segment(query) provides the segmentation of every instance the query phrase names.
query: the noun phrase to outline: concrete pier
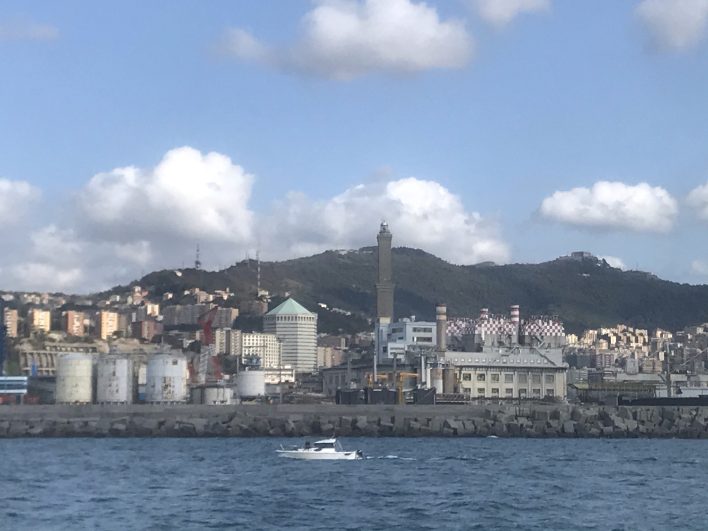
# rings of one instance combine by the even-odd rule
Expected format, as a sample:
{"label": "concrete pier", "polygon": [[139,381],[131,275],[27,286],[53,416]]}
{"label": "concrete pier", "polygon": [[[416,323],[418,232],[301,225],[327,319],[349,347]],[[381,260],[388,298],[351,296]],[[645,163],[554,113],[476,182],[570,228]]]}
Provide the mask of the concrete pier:
{"label": "concrete pier", "polygon": [[358,406],[324,405],[244,405],[232,406],[166,405],[0,406],[0,438],[27,437],[183,437],[322,436],[406,436],[483,437],[493,435],[498,437],[659,438],[708,438],[708,407],[620,407],[526,404],[521,406],[502,405],[486,406]]}

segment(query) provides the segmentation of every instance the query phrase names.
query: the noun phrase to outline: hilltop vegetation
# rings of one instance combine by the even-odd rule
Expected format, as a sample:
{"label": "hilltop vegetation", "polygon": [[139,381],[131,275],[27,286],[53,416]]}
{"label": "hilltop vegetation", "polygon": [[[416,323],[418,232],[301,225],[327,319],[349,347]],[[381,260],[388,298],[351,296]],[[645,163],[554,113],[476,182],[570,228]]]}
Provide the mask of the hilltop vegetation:
{"label": "hilltop vegetation", "polygon": [[[480,308],[487,307],[494,313],[504,313],[512,303],[521,305],[522,317],[534,314],[553,314],[561,317],[570,331],[622,323],[644,328],[678,329],[690,324],[708,321],[708,285],[696,286],[665,281],[643,272],[619,270],[598,259],[589,258],[579,261],[563,259],[537,264],[455,266],[419,249],[397,248],[393,250],[395,292],[396,317],[415,315],[417,319],[434,319],[434,304],[439,301],[447,302],[449,316],[477,316]],[[346,318],[337,313],[334,329],[367,329],[367,320],[375,316],[375,299],[376,257],[374,248],[364,248],[357,251],[329,251],[313,256],[278,262],[261,262],[261,285],[276,297],[292,296],[313,311],[319,303],[353,313]],[[256,290],[256,262],[245,261],[222,271],[214,272],[183,269],[180,276],[169,270],[152,273],[137,282],[158,296],[169,290],[178,293],[195,285],[208,290],[230,288],[241,299],[253,298]]]}

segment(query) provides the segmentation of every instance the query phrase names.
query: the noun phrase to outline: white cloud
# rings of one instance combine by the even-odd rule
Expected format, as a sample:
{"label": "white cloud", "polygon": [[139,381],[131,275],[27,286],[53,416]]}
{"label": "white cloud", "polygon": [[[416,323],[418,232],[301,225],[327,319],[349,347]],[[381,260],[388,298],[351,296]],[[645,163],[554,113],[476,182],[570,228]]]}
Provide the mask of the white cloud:
{"label": "white cloud", "polygon": [[285,70],[291,70],[336,79],[350,79],[374,72],[393,73],[413,73],[433,69],[451,69],[463,67],[472,55],[473,41],[460,20],[441,21],[435,8],[408,0],[321,0],[301,21],[301,37],[287,49],[277,50],[266,46],[242,29],[233,29],[227,32],[222,44],[223,49],[240,59],[260,61]]}
{"label": "white cloud", "polygon": [[200,244],[206,268],[225,266],[260,248],[264,259],[294,258],[336,248],[355,248],[374,245],[379,222],[387,219],[394,234],[395,245],[417,247],[456,263],[507,262],[510,256],[509,247],[500,236],[498,226],[474,212],[467,211],[459,198],[437,182],[412,178],[380,181],[376,184],[359,185],[327,200],[317,201],[293,191],[279,201],[277,207],[256,217],[249,205],[253,177],[225,156],[217,153],[204,154],[188,146],[170,150],[154,168],[124,167],[96,175],[74,196],[76,215],[34,230],[9,253],[0,256],[3,289],[81,292],[103,289],[135,279],[153,270],[191,265],[196,243]]}
{"label": "white cloud", "polygon": [[79,267],[67,267],[45,262],[24,262],[11,267],[9,271],[9,277],[13,285],[5,288],[22,291],[68,292],[77,289],[85,289],[83,270]]}
{"label": "white cloud", "polygon": [[708,183],[697,187],[690,192],[687,198],[687,203],[696,210],[700,218],[708,221]]}
{"label": "white cloud", "polygon": [[661,49],[679,51],[683,51],[695,46],[704,38],[708,24],[708,0],[644,0],[636,7],[636,12],[649,31],[655,45]]}
{"label": "white cloud", "polygon": [[39,199],[40,195],[40,190],[24,181],[16,181],[0,178],[0,223],[7,224],[11,224],[19,221],[29,207]]}
{"label": "white cloud", "polygon": [[600,256],[599,258],[605,260],[611,267],[623,270],[627,269],[625,262],[620,258],[612,256]]}
{"label": "white cloud", "polygon": [[628,185],[621,182],[598,181],[590,188],[580,187],[565,191],[558,191],[543,200],[540,209],[541,215],[548,219],[572,225],[608,229],[623,229],[641,232],[651,232],[664,233],[671,230],[678,210],[676,200],[662,187],[653,187],[646,183]]}
{"label": "white cloud", "polygon": [[480,17],[487,22],[497,27],[502,27],[507,25],[520,15],[524,14],[549,10],[551,6],[550,0],[472,0],[471,4]]}
{"label": "white cloud", "polygon": [[155,168],[144,170],[133,167],[119,168],[94,176],[78,196],[79,207],[85,215],[89,233],[120,243],[134,243],[140,240],[156,242],[177,239],[194,242],[209,241],[237,244],[250,241],[253,227],[252,214],[248,207],[253,178],[226,156],[214,152],[204,154],[190,147],[181,147],[169,151]]}
{"label": "white cloud", "polygon": [[384,219],[389,223],[397,246],[418,247],[455,263],[471,264],[485,261],[506,262],[510,255],[508,245],[500,238],[496,225],[483,219],[479,214],[466,211],[460,199],[437,182],[409,178],[384,183],[356,186],[326,201],[313,201],[301,194],[290,194],[273,213],[271,223],[264,224],[269,230],[261,240],[271,246],[267,250],[269,254],[280,253],[282,257],[307,255],[329,249],[340,248],[355,248],[374,244],[379,222]]}
{"label": "white cloud", "polygon": [[21,40],[36,40],[43,41],[56,39],[59,35],[59,30],[55,27],[50,25],[37,23],[20,19],[10,21],[0,22],[0,41]]}
{"label": "white cloud", "polygon": [[708,262],[700,260],[693,260],[691,264],[691,268],[692,272],[699,275],[708,276]]}

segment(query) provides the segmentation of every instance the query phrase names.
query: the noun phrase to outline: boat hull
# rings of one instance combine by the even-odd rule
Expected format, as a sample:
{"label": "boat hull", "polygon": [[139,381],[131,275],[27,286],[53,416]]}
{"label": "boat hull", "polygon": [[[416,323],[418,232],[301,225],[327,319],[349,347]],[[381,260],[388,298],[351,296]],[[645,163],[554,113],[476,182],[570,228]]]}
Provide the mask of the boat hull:
{"label": "boat hull", "polygon": [[321,452],[297,450],[277,450],[278,455],[285,458],[305,460],[354,460],[361,459],[361,457],[356,451],[344,452]]}

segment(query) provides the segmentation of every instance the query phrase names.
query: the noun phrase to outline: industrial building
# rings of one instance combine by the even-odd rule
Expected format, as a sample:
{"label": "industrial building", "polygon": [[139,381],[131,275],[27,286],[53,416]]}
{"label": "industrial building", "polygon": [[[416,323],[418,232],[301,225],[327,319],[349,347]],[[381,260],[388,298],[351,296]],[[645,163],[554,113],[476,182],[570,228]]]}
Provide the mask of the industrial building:
{"label": "industrial building", "polygon": [[455,369],[460,392],[471,398],[502,399],[566,399],[567,364],[563,362],[562,349],[565,343],[565,333],[562,323],[555,317],[534,316],[525,320],[520,320],[520,307],[513,304],[508,315],[490,315],[488,309],[482,309],[478,319],[451,320],[446,331],[444,364]]}
{"label": "industrial building", "polygon": [[310,373],[316,370],[317,366],[317,314],[309,311],[293,299],[289,298],[264,316],[264,332],[275,335],[282,343],[282,364],[292,366],[299,373]]}

